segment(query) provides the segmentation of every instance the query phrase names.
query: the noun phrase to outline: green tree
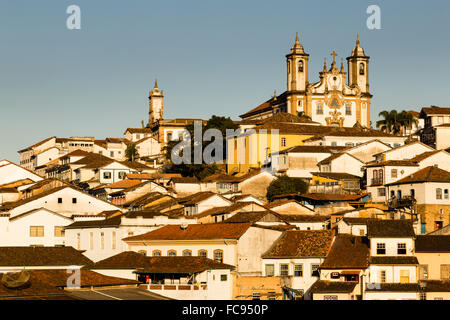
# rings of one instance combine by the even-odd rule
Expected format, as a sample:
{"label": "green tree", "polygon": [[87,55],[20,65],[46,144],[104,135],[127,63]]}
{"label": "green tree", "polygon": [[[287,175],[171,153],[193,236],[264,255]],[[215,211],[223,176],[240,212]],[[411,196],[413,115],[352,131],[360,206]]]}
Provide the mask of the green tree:
{"label": "green tree", "polygon": [[266,197],[269,201],[273,201],[274,196],[285,194],[289,194],[306,193],[308,189],[308,183],[304,181],[304,180],[300,178],[290,177],[286,175],[282,175],[273,180],[270,184],[268,188]]}
{"label": "green tree", "polygon": [[[168,164],[165,169],[166,172],[175,173],[179,173],[185,176],[194,176],[200,179],[202,179],[210,175],[221,171],[217,164],[207,164],[203,162],[202,164],[194,164],[194,124],[190,124],[185,127],[191,137],[191,144],[190,153],[191,164],[182,164],[176,165],[171,162],[171,155],[173,148],[181,141],[171,141],[166,145],[165,149],[166,161]],[[223,145],[223,154],[226,159],[226,130],[231,129],[235,130],[240,127],[232,120],[228,117],[225,117],[213,115],[206,123],[206,125],[202,127],[202,136],[207,129],[217,129],[221,132],[223,139],[222,141]],[[203,141],[202,146],[202,151],[211,142],[209,141]]]}
{"label": "green tree", "polygon": [[125,151],[125,154],[128,161],[135,161],[136,158],[139,158],[139,154],[135,144],[132,144],[128,145]]}

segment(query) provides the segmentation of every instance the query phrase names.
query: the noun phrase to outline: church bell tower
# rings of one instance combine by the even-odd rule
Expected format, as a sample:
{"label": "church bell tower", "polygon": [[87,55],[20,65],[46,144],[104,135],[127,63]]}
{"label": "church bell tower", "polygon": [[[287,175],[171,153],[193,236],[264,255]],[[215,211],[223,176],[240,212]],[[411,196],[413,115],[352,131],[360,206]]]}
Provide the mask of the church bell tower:
{"label": "church bell tower", "polygon": [[287,112],[296,115],[298,111],[304,111],[304,107],[306,103],[305,92],[306,94],[306,88],[308,84],[308,64],[309,54],[305,53],[303,46],[299,43],[299,37],[297,32],[295,43],[291,48],[290,53],[286,55],[287,71]]}
{"label": "church bell tower", "polygon": [[364,50],[360,45],[359,36],[357,36],[356,44],[352,52],[351,56],[347,57],[348,64],[349,80],[349,86],[356,85],[361,89],[361,93],[369,93],[369,61],[370,57],[365,55]]}
{"label": "church bell tower", "polygon": [[149,125],[150,125],[163,119],[163,97],[164,99],[163,91],[159,89],[157,84],[157,80],[155,80],[154,88],[153,89],[149,94]]}

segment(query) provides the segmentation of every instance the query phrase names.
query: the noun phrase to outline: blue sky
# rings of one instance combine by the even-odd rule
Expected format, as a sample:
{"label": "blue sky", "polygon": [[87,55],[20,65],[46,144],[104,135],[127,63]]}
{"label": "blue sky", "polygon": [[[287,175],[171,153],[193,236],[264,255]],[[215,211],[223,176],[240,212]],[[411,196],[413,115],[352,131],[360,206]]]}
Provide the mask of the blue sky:
{"label": "blue sky", "polygon": [[[424,1],[366,1],[358,0],[336,1],[217,1],[198,0],[182,1],[44,0],[40,1],[0,0],[0,157],[18,161],[17,150],[53,135],[64,137],[75,136],[120,137],[126,128],[140,126],[141,119],[147,121],[148,105],[147,97],[156,77],[165,94],[165,117],[199,117],[207,119],[213,114],[230,116],[234,119],[272,96],[274,90],[285,91],[285,58],[294,40],[296,30],[300,33],[301,42],[310,56],[310,82],[317,81],[325,56],[329,62],[332,50],[345,58],[351,53],[357,32],[366,53],[371,57],[370,74],[370,88],[373,95],[371,116],[373,124],[379,112],[385,109],[417,109],[430,105],[448,106],[450,98],[449,82],[450,68],[448,59],[450,48],[448,39],[450,4],[448,0]],[[381,30],[369,30],[366,26],[366,7],[375,3],[381,7]],[[66,9],[71,3],[81,7],[81,30],[67,30],[66,25]]]}

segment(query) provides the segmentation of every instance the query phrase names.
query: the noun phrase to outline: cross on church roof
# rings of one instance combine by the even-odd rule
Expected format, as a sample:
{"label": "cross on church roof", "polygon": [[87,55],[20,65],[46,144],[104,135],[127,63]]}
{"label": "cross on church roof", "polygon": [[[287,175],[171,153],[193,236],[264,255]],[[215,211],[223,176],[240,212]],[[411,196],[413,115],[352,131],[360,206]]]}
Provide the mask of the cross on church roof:
{"label": "cross on church roof", "polygon": [[333,63],[335,63],[335,57],[339,55],[334,51],[331,53],[331,56],[333,56]]}

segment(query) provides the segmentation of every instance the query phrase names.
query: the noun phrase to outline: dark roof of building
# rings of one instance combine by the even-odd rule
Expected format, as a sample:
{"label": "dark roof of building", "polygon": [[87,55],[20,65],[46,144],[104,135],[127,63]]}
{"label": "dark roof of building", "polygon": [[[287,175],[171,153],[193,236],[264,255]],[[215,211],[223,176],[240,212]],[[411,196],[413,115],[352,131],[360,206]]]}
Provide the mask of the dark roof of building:
{"label": "dark roof of building", "polygon": [[272,110],[273,106],[277,105],[286,101],[286,92],[283,92],[283,93],[275,97],[273,97],[254,108],[247,112],[239,116],[242,118],[245,118],[260,113]]}
{"label": "dark roof of building", "polygon": [[130,252],[124,252],[100,261],[94,264],[90,269],[133,269],[140,273],[196,273],[211,269],[234,269],[234,266],[217,262],[207,258],[195,256],[179,256],[171,257],[167,256],[151,257],[144,256],[143,254],[128,251]]}
{"label": "dark roof of building", "polygon": [[375,285],[371,286],[367,286],[366,291],[368,292],[372,291],[373,292],[417,292],[421,289],[418,283],[376,283]]}
{"label": "dark roof of building", "polygon": [[417,235],[415,242],[415,252],[450,252],[450,235]]}
{"label": "dark roof of building", "polygon": [[144,234],[130,237],[123,239],[125,241],[137,241],[160,240],[204,240],[227,239],[239,239],[248,229],[251,225],[251,223],[220,223],[216,224],[193,224],[189,225],[185,228],[179,225],[168,225]]}
{"label": "dark roof of building", "polygon": [[187,183],[191,184],[194,183],[200,183],[200,179],[199,181],[196,177],[174,177],[169,180],[173,182],[174,183],[182,183],[180,184]]}
{"label": "dark roof of building", "polygon": [[[29,270],[25,271],[30,275],[28,283],[21,287],[12,289],[0,284],[0,299],[51,300],[57,300],[62,299],[66,300],[71,299],[62,288],[68,287],[68,278],[70,275],[66,269],[53,269],[51,270]],[[80,270],[80,287],[101,287],[123,285],[135,285],[139,283],[138,281],[107,276],[88,270]],[[4,275],[0,273],[0,280]]]}
{"label": "dark roof of building", "polygon": [[133,134],[136,133],[152,133],[152,129],[150,128],[127,128],[125,132],[127,132],[127,131]]}
{"label": "dark roof of building", "polygon": [[413,157],[414,158],[409,159],[414,162],[419,162],[423,160],[440,152],[446,152],[442,150],[436,150],[434,151],[430,151],[424,152]]}
{"label": "dark roof of building", "polygon": [[281,223],[285,222],[283,218],[277,213],[272,211],[267,210],[263,211],[238,212],[231,217],[221,223],[248,223],[246,222],[255,223],[261,221],[279,222]]}
{"label": "dark roof of building", "polygon": [[326,258],[320,268],[325,269],[366,269],[369,264],[369,257],[370,253],[369,246],[369,240],[365,237],[354,236],[352,235],[341,234],[336,237]]}
{"label": "dark roof of building", "polygon": [[285,231],[283,234],[274,244],[262,257],[265,258],[310,257],[325,257],[331,245],[333,237],[333,231],[329,230],[322,230],[306,231],[293,230],[289,231]]}
{"label": "dark roof of building", "polygon": [[182,198],[177,198],[178,203],[185,205],[191,205],[196,204],[218,194],[208,191],[204,191],[202,192],[198,192]]}
{"label": "dark roof of building", "polygon": [[86,257],[79,251],[71,247],[33,247],[0,247],[0,266],[58,266],[81,265],[89,265],[93,262]]}
{"label": "dark roof of building", "polygon": [[450,183],[450,172],[447,171],[434,166],[430,166],[417,171],[401,179],[387,185],[409,184],[411,183],[434,182],[443,182]]}
{"label": "dark roof of building", "polygon": [[293,203],[308,210],[313,212],[314,210],[306,206],[294,199],[282,198],[278,199],[276,199],[265,206],[270,209],[272,209],[281,206],[291,203]]}
{"label": "dark roof of building", "polygon": [[[145,194],[127,203],[127,206],[132,207],[137,207],[144,206],[150,204],[155,201],[166,197],[168,202],[169,201],[174,199],[172,196],[158,192],[151,192],[147,194]],[[163,201],[164,204],[166,201]]]}
{"label": "dark roof of building", "polygon": [[140,163],[136,161],[121,161],[120,163],[126,166],[126,167],[140,171],[141,170],[147,170],[151,169],[151,168],[144,164]]}
{"label": "dark roof of building", "polygon": [[371,162],[365,165],[365,167],[373,167],[392,166],[420,166],[415,162],[414,162],[411,160],[386,160],[388,161],[376,162]]}
{"label": "dark roof of building", "polygon": [[341,152],[344,150],[348,149],[348,147],[342,146],[326,146],[306,145],[298,145],[300,146],[296,146],[285,149],[279,152],[280,154],[289,153],[336,153]]}
{"label": "dark roof of building", "polygon": [[345,281],[336,281],[318,280],[311,286],[310,290],[313,294],[326,293],[352,293],[355,288],[357,284],[357,282]]}
{"label": "dark roof of building", "polygon": [[[347,194],[349,195],[341,194],[336,194],[314,193],[304,193],[306,194],[302,194],[294,195],[300,198],[302,198],[311,200],[322,201],[353,201],[358,200],[365,196],[367,194]],[[281,195],[274,198],[278,197],[280,198],[285,196],[287,195]]]}
{"label": "dark roof of building", "polygon": [[90,153],[89,155],[77,161],[72,163],[72,165],[82,165],[84,169],[85,168],[97,168],[105,166],[115,161],[115,160],[112,159],[102,155],[94,153]]}
{"label": "dark roof of building", "polygon": [[311,174],[314,176],[324,177],[325,178],[337,180],[360,180],[360,177],[358,176],[343,172],[312,172]]}
{"label": "dark roof of building", "polygon": [[261,125],[259,125],[253,128],[256,131],[263,129],[265,130],[278,129],[279,133],[292,134],[307,135],[311,135],[315,137],[315,138],[327,136],[339,137],[343,136],[348,137],[353,137],[357,136],[364,137],[397,137],[394,135],[390,134],[380,131],[372,129],[367,128],[351,127],[333,127],[318,125],[311,125],[299,123],[268,122]]}
{"label": "dark roof of building", "polygon": [[381,265],[414,265],[418,264],[418,259],[414,256],[373,256],[369,258],[369,262],[370,264]]}
{"label": "dark roof of building", "polygon": [[[343,219],[342,220],[349,225],[367,225],[369,221],[377,220],[374,218],[370,218],[352,217],[343,217]],[[357,210],[351,210],[348,212],[352,212]]]}
{"label": "dark roof of building", "polygon": [[121,220],[121,216],[113,216],[115,217],[105,219],[87,220],[85,220],[77,221],[65,227],[65,229],[69,229],[90,228],[117,228],[120,226]]}
{"label": "dark roof of building", "polygon": [[423,280],[425,281],[421,281],[421,283],[425,292],[450,292],[450,280]]}
{"label": "dark roof of building", "polygon": [[394,238],[411,237],[415,237],[415,234],[412,221],[410,220],[378,220],[369,221],[367,225],[368,227],[367,233],[368,237]]}
{"label": "dark roof of building", "polygon": [[421,111],[421,114],[432,115],[441,114],[446,115],[450,114],[450,107],[444,107],[433,106],[429,107],[423,107]]}
{"label": "dark roof of building", "polygon": [[314,215],[304,214],[306,215],[292,214],[279,214],[280,217],[285,221],[290,223],[294,223],[299,222],[297,223],[306,222],[323,222],[329,219],[329,217],[315,214]]}

